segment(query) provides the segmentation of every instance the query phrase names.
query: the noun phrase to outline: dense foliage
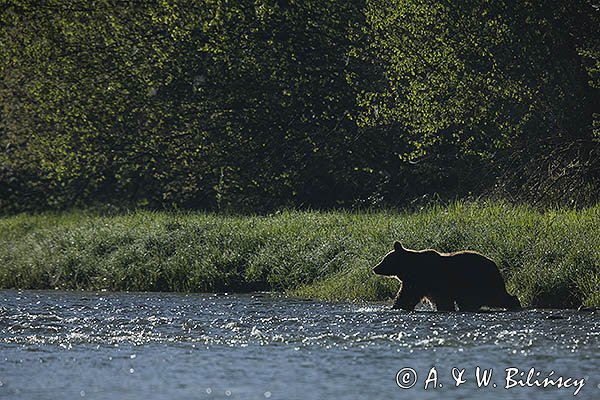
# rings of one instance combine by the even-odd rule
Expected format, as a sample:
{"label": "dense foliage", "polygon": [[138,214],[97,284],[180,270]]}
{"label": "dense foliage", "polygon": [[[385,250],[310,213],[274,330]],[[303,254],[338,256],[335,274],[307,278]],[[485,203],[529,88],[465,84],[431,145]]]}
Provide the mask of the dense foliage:
{"label": "dense foliage", "polygon": [[596,202],[600,191],[600,142],[598,109],[600,39],[598,35],[599,7],[592,1],[467,1],[387,0],[341,1],[202,0],[124,1],[7,0],[0,5],[0,207],[4,212],[100,205],[264,211],[281,207],[336,207],[404,204],[423,195],[446,198],[493,192],[519,199],[584,203]]}

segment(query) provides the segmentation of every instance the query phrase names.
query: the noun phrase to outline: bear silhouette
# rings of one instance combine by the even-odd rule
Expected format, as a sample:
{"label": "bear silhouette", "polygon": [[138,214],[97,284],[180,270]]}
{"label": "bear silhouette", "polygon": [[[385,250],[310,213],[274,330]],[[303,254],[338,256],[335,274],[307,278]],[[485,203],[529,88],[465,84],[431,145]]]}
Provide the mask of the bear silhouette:
{"label": "bear silhouette", "polygon": [[373,268],[374,274],[395,277],[403,283],[394,301],[393,308],[398,309],[412,310],[424,298],[434,305],[438,311],[454,311],[456,306],[461,311],[476,311],[485,306],[491,308],[503,308],[513,310],[520,309],[521,306],[517,298],[507,293],[504,281],[496,264],[488,258],[476,252],[470,251],[461,251],[453,253],[441,253],[430,249],[419,251],[404,248],[399,242],[395,242],[393,251],[384,256],[381,262]]}

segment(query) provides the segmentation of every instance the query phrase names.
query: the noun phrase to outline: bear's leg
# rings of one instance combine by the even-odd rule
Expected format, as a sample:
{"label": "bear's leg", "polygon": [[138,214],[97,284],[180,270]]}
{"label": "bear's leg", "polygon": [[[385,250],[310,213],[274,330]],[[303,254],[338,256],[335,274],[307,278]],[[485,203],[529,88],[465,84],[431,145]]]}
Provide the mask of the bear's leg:
{"label": "bear's leg", "polygon": [[521,306],[520,302],[516,296],[512,296],[508,295],[509,299],[507,301],[507,306],[506,308],[510,310],[522,310],[522,306]]}
{"label": "bear's leg", "polygon": [[510,295],[503,290],[502,291],[492,296],[485,296],[481,295],[478,297],[470,296],[457,299],[457,304],[460,311],[479,311],[483,306],[494,308],[504,308],[510,310],[517,310],[521,309],[521,305],[516,297]]}
{"label": "bear's leg", "polygon": [[478,302],[467,302],[463,301],[461,302],[457,301],[457,304],[460,311],[464,311],[471,312],[478,311],[481,309],[482,305]]}
{"label": "bear's leg", "polygon": [[437,311],[455,311],[455,303],[453,298],[449,297],[440,297],[438,298],[432,299],[436,306]]}
{"label": "bear's leg", "polygon": [[508,309],[509,310],[519,310],[523,309],[519,301],[516,296],[512,296],[506,292],[505,292],[500,296],[501,300],[494,303],[495,306]]}
{"label": "bear's leg", "polygon": [[478,293],[464,293],[456,297],[456,303],[460,311],[479,311],[483,305],[488,305],[485,302],[485,298],[484,294]]}
{"label": "bear's leg", "polygon": [[423,297],[423,294],[406,285],[403,283],[402,287],[399,291],[394,301],[392,308],[395,309],[413,310]]}

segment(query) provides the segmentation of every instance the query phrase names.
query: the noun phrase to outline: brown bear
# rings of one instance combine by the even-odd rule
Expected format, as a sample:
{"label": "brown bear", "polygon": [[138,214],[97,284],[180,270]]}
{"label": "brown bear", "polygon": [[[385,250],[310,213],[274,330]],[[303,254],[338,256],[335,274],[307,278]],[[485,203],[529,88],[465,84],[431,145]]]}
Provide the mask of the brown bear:
{"label": "brown bear", "polygon": [[508,294],[505,288],[505,284],[497,266],[492,260],[476,252],[470,251],[461,251],[453,253],[441,253],[430,249],[419,251],[404,248],[399,242],[395,242],[393,251],[387,254],[380,263],[373,268],[375,274],[395,277],[401,281],[402,285],[394,301],[393,308],[398,309],[412,310],[424,298],[436,306],[438,311],[455,311],[455,304],[460,311],[475,311],[484,306],[492,308],[503,308],[513,310],[520,309],[521,306],[517,298]]}

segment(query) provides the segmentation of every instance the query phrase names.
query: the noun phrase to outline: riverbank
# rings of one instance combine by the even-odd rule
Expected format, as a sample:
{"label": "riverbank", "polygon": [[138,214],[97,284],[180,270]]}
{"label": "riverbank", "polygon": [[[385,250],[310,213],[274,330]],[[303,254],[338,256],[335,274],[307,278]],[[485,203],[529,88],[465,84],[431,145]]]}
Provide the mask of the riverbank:
{"label": "riverbank", "polygon": [[523,206],[513,206],[502,203],[456,203],[447,207],[433,206],[417,212],[380,211],[376,212],[316,212],[288,211],[269,216],[226,216],[203,213],[134,212],[126,215],[102,216],[81,212],[59,214],[21,215],[0,218],[0,288],[147,291],[242,292],[261,290],[283,291],[296,295],[335,301],[372,301],[389,299],[395,294],[398,284],[394,280],[372,275],[371,268],[392,246],[393,240],[399,240],[411,249],[433,248],[446,252],[467,249],[479,251],[497,262],[506,281],[509,292],[518,296],[523,305],[534,307],[555,307],[600,306],[600,205],[582,210],[559,209],[542,212]]}

